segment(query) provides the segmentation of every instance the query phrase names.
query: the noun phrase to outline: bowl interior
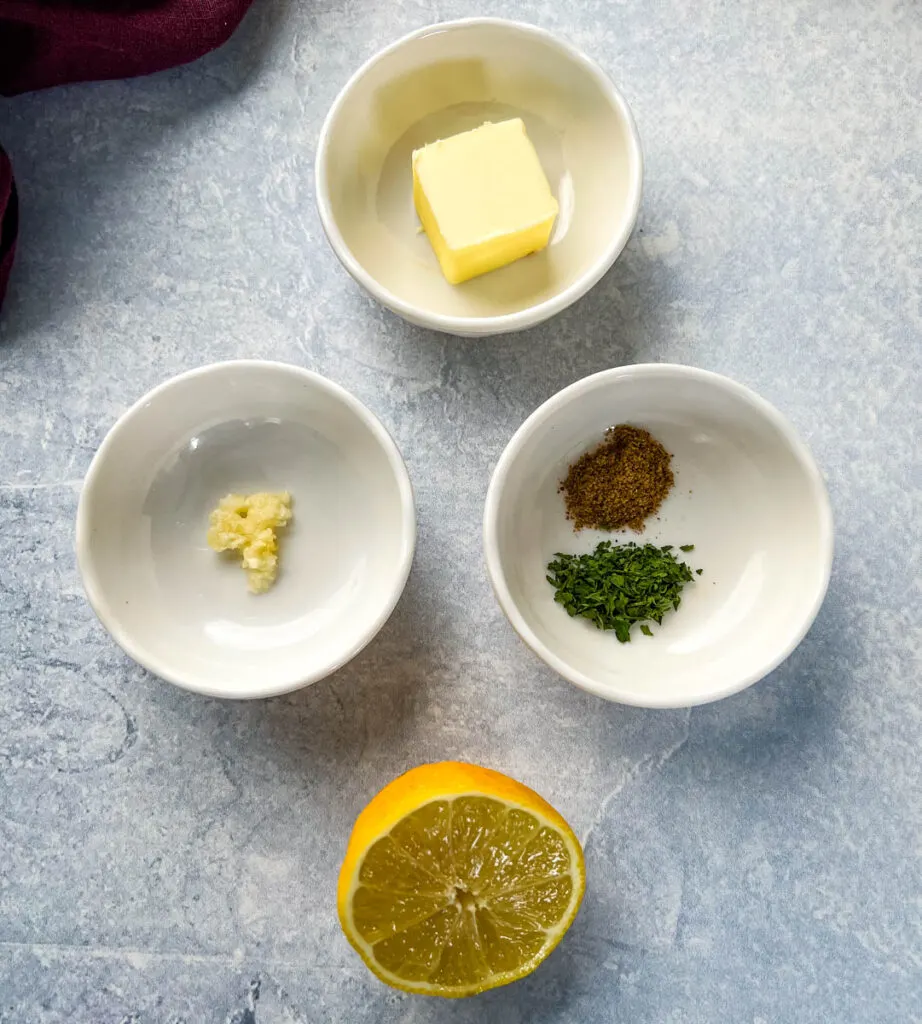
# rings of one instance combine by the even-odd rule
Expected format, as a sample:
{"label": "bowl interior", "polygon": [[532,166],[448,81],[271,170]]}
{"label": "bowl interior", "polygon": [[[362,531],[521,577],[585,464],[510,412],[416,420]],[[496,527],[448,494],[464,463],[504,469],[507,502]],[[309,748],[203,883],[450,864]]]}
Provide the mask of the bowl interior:
{"label": "bowl interior", "polygon": [[[382,624],[404,586],[413,546],[412,498],[402,463],[385,431],[356,401],[323,379],[288,366],[228,363],[176,379],[154,393],[117,425],[100,450],[81,499],[78,545],[89,596],[104,623],[127,651],[153,672],[192,689],[227,696],[254,696],[283,691],[327,674],[359,650]],[[274,587],[264,595],[250,595],[238,559],[211,551],[205,540],[209,513],[226,493],[289,490],[293,498],[293,522],[280,533],[280,575]]]}
{"label": "bowl interior", "polygon": [[[513,440],[493,480],[493,513],[487,516],[488,559],[500,598],[521,634],[546,661],[574,682],[610,699],[643,706],[683,706],[716,699],[752,683],[787,655],[810,625],[825,592],[829,574],[831,527],[825,490],[812,461],[778,413],[747,390],[704,372],[652,367],[596,376],[584,390],[561,396],[533,430]],[[681,607],[647,638],[635,629],[627,645],[583,619],[569,617],[556,602],[544,570],[555,552],[584,553],[605,539],[696,546],[681,558],[704,572],[684,590]],[[606,427],[625,422],[648,428],[673,455],[674,489],[642,535],[575,531],[567,520],[558,486],[571,462],[601,439]]]}
{"label": "bowl interior", "polygon": [[[354,81],[330,119],[324,165],[331,216],[355,262],[380,286],[407,305],[449,317],[494,317],[521,311],[556,296],[594,268],[619,237],[625,242],[636,215],[636,190],[639,185],[639,154],[624,114],[596,71],[547,35],[504,22],[474,22],[416,35],[380,57]],[[446,283],[415,212],[412,195],[411,153],[420,146],[491,121],[522,117],[561,209],[548,249],[457,287]]]}

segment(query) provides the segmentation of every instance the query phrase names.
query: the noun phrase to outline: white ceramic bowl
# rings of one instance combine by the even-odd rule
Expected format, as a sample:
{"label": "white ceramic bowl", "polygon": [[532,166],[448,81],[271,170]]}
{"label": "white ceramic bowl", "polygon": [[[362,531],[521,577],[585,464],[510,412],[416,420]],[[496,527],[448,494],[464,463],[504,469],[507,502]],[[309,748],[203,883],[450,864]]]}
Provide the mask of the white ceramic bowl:
{"label": "white ceramic bowl", "polygon": [[[352,276],[382,304],[415,324],[458,335],[489,335],[530,327],[561,311],[589,290],[608,270],[625,245],[635,222],[641,201],[642,157],[636,126],[624,98],[598,66],[578,50],[536,27],[498,19],[470,19],[431,26],[404,37],[368,61],[346,84],[328,114],[320,136],[316,164],[317,199],[322,223],[335,253]],[[479,125],[522,116],[561,208],[548,249],[502,269],[455,287],[445,282],[425,234],[420,234],[412,197],[411,153],[415,148]]]}
{"label": "white ceramic bowl", "polygon": [[[601,372],[567,387],[538,408],[517,431],[499,460],[488,490],[484,522],[485,561],[499,604],[520,636],[550,667],[575,684],[604,698],[642,707],[681,707],[713,701],[743,689],[769,673],[790,654],[812,624],[827,590],[833,549],[833,525],[827,493],[817,466],[789,422],[770,404],[746,388],[717,374],[677,365],[637,365]],[[680,609],[666,617],[651,639],[633,630],[631,643],[623,644],[585,620],[567,616],[546,579],[546,566],[556,552],[583,554],[604,538],[676,545],[695,544],[694,552],[680,556],[704,573],[685,588]],[[573,460],[600,441],[606,428],[624,422],[648,428],[673,455],[675,486],[659,513],[642,535],[573,531],[557,486]]]}
{"label": "white ceramic bowl", "polygon": [[[198,693],[234,698],[263,697],[286,692],[323,678],[355,656],[384,625],[404,588],[413,558],[416,531],[413,495],[405,465],[394,442],[375,416],[343,388],[308,370],[273,362],[240,361],[211,365],[182,374],[149,392],[118,420],[93,458],[79,501],[76,531],[77,557],[88,599],[104,626],[130,656],[161,678]],[[293,521],[280,535],[280,576],[268,594],[250,595],[239,562],[211,551],[205,542],[209,513],[226,493],[289,489],[293,498]]]}

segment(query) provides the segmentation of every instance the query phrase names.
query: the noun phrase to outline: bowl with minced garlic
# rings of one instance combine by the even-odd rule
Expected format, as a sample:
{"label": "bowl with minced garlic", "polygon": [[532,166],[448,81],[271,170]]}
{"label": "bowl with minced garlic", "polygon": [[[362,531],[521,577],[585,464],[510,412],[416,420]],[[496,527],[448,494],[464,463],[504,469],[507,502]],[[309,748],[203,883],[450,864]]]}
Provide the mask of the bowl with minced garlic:
{"label": "bowl with minced garlic", "polygon": [[515,433],[496,464],[483,512],[486,566],[500,606],[522,639],[560,675],[597,696],[635,706],[680,707],[705,703],[736,693],[767,675],[791,653],[811,626],[826,593],[832,561],[833,525],[826,488],[816,463],[786,417],[745,386],[717,374],[679,364],[621,366],[577,381],[542,404]]}
{"label": "bowl with minced garlic", "polygon": [[371,58],[346,82],[327,115],[318,142],[315,177],[319,216],[332,249],[350,275],[380,303],[414,324],[461,336],[495,335],[534,326],[565,309],[593,287],[611,266],[628,241],[640,208],[643,162],[637,127],[624,97],[599,64],[570,43],[541,28],[504,19],[476,17],[428,26],[399,39]]}
{"label": "bowl with minced garlic", "polygon": [[322,679],[346,663],[373,638],[392,612],[404,588],[413,558],[416,531],[413,493],[403,458],[385,427],[358,399],[330,380],[298,366],[262,361],[235,361],[202,367],[171,379],[137,401],[112,427],[93,459],[79,501],[76,530],[77,557],[87,597],[104,626],[128,654],[153,673],[188,690],[221,697],[254,698],[283,693]]}

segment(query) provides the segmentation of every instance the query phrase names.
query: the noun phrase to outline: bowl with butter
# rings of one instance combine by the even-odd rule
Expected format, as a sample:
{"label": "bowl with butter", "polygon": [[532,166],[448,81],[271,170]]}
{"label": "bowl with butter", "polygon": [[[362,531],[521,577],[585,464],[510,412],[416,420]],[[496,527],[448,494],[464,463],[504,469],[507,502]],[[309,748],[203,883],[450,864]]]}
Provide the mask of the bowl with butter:
{"label": "bowl with butter", "polygon": [[403,38],[376,55],[354,74],[334,102],[321,132],[316,162],[317,201],[322,224],[333,250],[351,276],[387,308],[418,325],[462,336],[492,335],[528,328],[560,312],[588,291],[612,265],[631,235],[641,201],[642,155],[636,126],[625,99],[599,66],[575,48],[538,27],[499,19],[479,18],[433,25]]}
{"label": "bowl with butter", "polygon": [[298,366],[262,361],[236,361],[206,366],[175,377],[138,400],[112,427],[90,465],[79,501],[76,531],[77,558],[87,596],[103,625],[129,656],[158,676],[188,690],[219,697],[254,698],[287,692],[324,678],[354,657],[384,625],[404,589],[414,553],[416,531],[413,492],[402,456],[385,428],[357,398],[326,378]]}

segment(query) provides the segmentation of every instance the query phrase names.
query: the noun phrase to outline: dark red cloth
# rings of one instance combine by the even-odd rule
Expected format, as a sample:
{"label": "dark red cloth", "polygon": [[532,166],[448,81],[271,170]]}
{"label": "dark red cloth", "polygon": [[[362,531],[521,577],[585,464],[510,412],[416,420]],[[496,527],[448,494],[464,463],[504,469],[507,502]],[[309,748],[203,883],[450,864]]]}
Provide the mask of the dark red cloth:
{"label": "dark red cloth", "polygon": [[[71,82],[129,77],[149,73],[192,61],[227,41],[253,0],[47,0],[0,0],[0,95],[11,96],[23,92]],[[0,304],[3,297],[15,247],[18,217],[17,197],[8,159],[0,148]]]}

